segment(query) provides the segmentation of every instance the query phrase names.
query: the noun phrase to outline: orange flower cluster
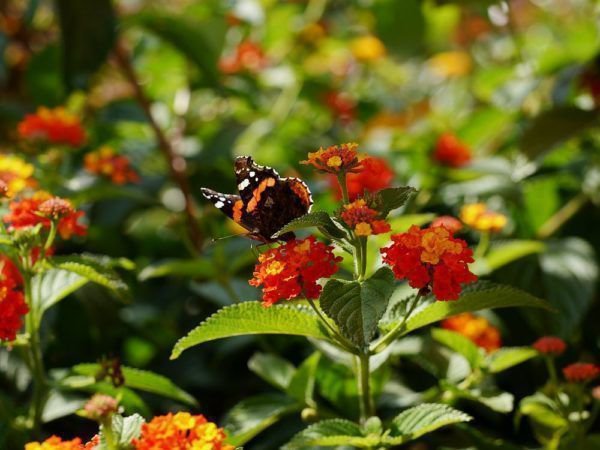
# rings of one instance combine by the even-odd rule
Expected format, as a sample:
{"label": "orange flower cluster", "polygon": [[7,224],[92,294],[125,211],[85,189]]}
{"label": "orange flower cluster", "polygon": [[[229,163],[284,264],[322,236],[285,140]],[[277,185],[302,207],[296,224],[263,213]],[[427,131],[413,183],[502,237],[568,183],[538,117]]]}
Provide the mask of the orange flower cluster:
{"label": "orange flower cluster", "polygon": [[36,182],[33,178],[34,166],[28,163],[24,160],[14,155],[6,155],[2,154],[0,157],[0,181],[4,183],[5,189],[4,197],[5,196],[11,197],[29,187],[35,186]]}
{"label": "orange flower cluster", "polygon": [[560,338],[552,336],[544,336],[535,341],[531,346],[540,353],[547,355],[558,356],[562,354],[566,349],[566,343]]}
{"label": "orange flower cluster", "polygon": [[85,132],[78,118],[68,112],[62,107],[51,109],[44,107],[40,107],[35,114],[28,114],[18,125],[18,134],[24,139],[35,141],[41,141],[54,144],[68,145],[75,148],[81,146],[85,141]]}
{"label": "orange flower cluster", "polygon": [[476,230],[482,232],[500,232],[506,225],[508,221],[505,215],[489,210],[484,203],[465,204],[461,209],[460,214],[461,220],[467,225]]}
{"label": "orange flower cluster", "polygon": [[[30,197],[10,202],[9,207],[10,212],[4,216],[3,220],[8,226],[9,231],[35,226],[41,223],[45,228],[49,228],[51,223],[50,217],[55,213],[60,212],[61,216],[58,220],[57,227],[57,231],[63,239],[69,239],[74,235],[84,236],[88,230],[86,226],[79,223],[79,219],[84,216],[84,211],[75,211],[69,203],[65,200],[52,197],[49,193],[42,191],[38,191]],[[52,215],[44,215],[44,211]]]}
{"label": "orange flower cluster", "polygon": [[442,216],[438,217],[432,221],[431,226],[434,227],[440,227],[438,226],[444,227],[453,234],[459,232],[463,227],[462,223],[454,217],[446,215],[447,216]]}
{"label": "orange flower cluster", "polygon": [[99,175],[111,180],[114,184],[121,185],[129,182],[134,183],[139,181],[139,175],[131,166],[130,160],[125,156],[116,154],[113,148],[106,146],[102,146],[99,150],[86,154],[84,160],[84,166],[87,171],[94,174]]}
{"label": "orange flower cluster", "polygon": [[9,341],[13,341],[16,337],[17,332],[20,330],[23,324],[23,318],[29,311],[28,305],[25,303],[25,299],[21,289],[22,279],[17,269],[11,261],[3,255],[0,259],[0,340]]}
{"label": "orange flower cluster", "polygon": [[219,68],[223,74],[234,74],[242,72],[250,72],[255,73],[261,71],[267,64],[267,59],[263,51],[259,45],[250,41],[244,41],[237,46],[233,54],[222,58],[219,62]]}
{"label": "orange flower cluster", "polygon": [[392,235],[392,244],[388,247],[382,248],[383,261],[390,266],[398,279],[407,279],[411,287],[423,290],[431,289],[437,300],[457,300],[461,291],[461,285],[474,282],[478,278],[468,269],[468,264],[474,262],[471,251],[464,240],[454,238],[446,228],[440,227],[431,227],[423,229],[413,225],[406,233]]}
{"label": "orange flower cluster", "polygon": [[[385,159],[369,156],[360,159],[360,170],[355,172],[349,173],[346,178],[348,193],[351,202],[354,200],[365,195],[365,192],[375,193],[390,186],[394,176],[394,173]],[[341,191],[339,185],[336,185],[337,189],[337,198],[341,200]]]}
{"label": "orange flower cluster", "polygon": [[368,207],[364,199],[359,199],[349,204],[345,205],[341,215],[342,220],[351,228],[352,228],[357,236],[364,236],[375,235],[385,233],[390,231],[390,225],[384,220],[378,219],[379,213],[375,210]]}
{"label": "orange flower cluster", "polygon": [[466,166],[472,160],[471,150],[454,135],[449,133],[444,133],[438,138],[433,155],[433,159],[443,165],[456,168]]}
{"label": "orange flower cluster", "polygon": [[25,445],[25,450],[93,450],[99,443],[99,438],[96,436],[89,442],[84,445],[79,437],[68,441],[63,441],[59,436],[53,436],[42,442],[31,442]]}
{"label": "orange flower cluster", "polygon": [[255,268],[254,278],[250,280],[249,284],[256,287],[263,286],[263,306],[270,306],[282,299],[293,299],[302,295],[312,299],[318,298],[322,288],[317,283],[318,279],[330,277],[337,272],[341,258],[334,256],[332,247],[317,241],[312,236],[302,240],[291,240],[280,246],[269,250],[259,256],[259,261]]}
{"label": "orange flower cluster", "polygon": [[569,365],[563,368],[563,374],[569,382],[586,382],[590,381],[594,379],[600,375],[600,366],[590,363],[586,363],[578,362]]}
{"label": "orange flower cluster", "polygon": [[344,125],[354,120],[356,113],[356,102],[347,94],[335,91],[329,91],[324,96],[324,100],[325,104],[330,110],[334,117],[338,118]]}
{"label": "orange flower cluster", "polygon": [[358,171],[357,168],[360,164],[357,151],[358,145],[355,143],[348,143],[344,144],[331,146],[325,149],[321,148],[317,151],[308,153],[308,160],[301,161],[301,164],[311,165],[320,171],[333,174],[337,174],[341,172]]}
{"label": "orange flower cluster", "polygon": [[226,437],[224,431],[201,415],[194,415],[184,412],[174,414],[170,413],[166,415],[154,417],[149,423],[143,424],[140,437],[131,441],[136,450],[234,450],[234,447],[225,443]]}
{"label": "orange flower cluster", "polygon": [[495,351],[502,346],[500,331],[487,320],[483,317],[475,315],[471,313],[464,313],[445,319],[442,323],[442,328],[456,332],[466,337],[478,346],[489,352]]}

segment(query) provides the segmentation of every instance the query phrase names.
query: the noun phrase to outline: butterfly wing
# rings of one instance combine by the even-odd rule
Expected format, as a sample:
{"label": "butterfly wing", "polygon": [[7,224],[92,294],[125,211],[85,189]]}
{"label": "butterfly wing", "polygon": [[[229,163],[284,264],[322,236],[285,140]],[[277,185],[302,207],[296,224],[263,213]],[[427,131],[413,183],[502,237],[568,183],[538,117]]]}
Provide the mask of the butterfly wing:
{"label": "butterfly wing", "polygon": [[225,194],[206,188],[201,188],[201,191],[204,197],[208,200],[218,209],[231,219],[243,227],[251,231],[253,230],[247,226],[242,219],[243,213],[243,202],[239,195]]}

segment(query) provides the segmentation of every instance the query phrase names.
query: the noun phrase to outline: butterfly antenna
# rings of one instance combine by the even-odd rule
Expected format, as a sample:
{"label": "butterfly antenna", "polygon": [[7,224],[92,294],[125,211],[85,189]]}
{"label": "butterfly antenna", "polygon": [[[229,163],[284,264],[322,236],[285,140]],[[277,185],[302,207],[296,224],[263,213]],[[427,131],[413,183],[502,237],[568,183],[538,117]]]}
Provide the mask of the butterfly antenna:
{"label": "butterfly antenna", "polygon": [[235,237],[247,236],[249,234],[246,232],[242,233],[241,233],[223,236],[222,237],[212,238],[210,242],[212,244],[214,244],[219,241]]}

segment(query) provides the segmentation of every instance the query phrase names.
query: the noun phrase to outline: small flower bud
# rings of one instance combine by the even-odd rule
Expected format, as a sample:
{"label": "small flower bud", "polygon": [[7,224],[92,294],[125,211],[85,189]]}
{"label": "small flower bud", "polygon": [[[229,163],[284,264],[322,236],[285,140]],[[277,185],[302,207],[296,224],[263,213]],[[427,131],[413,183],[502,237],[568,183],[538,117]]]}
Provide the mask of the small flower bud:
{"label": "small flower bud", "polygon": [[56,219],[61,218],[65,216],[74,212],[73,207],[69,201],[58,197],[54,197],[45,201],[38,207],[38,211],[44,216],[52,219]]}
{"label": "small flower bud", "polygon": [[318,418],[318,413],[314,408],[309,407],[305,408],[301,411],[301,417],[304,422],[306,422],[310,423],[315,422]]}
{"label": "small flower bud", "polygon": [[85,416],[90,419],[97,421],[101,421],[115,414],[118,410],[118,401],[112,397],[101,394],[96,394],[85,404],[84,408]]}

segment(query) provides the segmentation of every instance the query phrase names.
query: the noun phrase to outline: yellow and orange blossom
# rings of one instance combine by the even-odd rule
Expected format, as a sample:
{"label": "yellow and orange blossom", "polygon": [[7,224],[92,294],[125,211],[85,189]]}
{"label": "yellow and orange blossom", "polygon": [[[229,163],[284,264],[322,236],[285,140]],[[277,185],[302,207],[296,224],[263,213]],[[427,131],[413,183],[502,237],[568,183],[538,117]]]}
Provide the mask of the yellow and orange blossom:
{"label": "yellow and orange blossom", "polygon": [[386,52],[386,49],[383,43],[377,37],[370,35],[369,35],[356,38],[350,42],[350,48],[352,53],[357,60],[363,62],[368,62],[378,60],[385,56]]}
{"label": "yellow and orange blossom", "polygon": [[442,323],[442,327],[449,330],[454,331],[466,337],[480,347],[489,352],[495,351],[502,346],[500,331],[487,320],[483,317],[475,315],[471,313],[464,313],[445,319]]}
{"label": "yellow and orange blossom", "polygon": [[315,152],[309,152],[307,160],[301,161],[301,164],[311,165],[320,171],[334,174],[351,171],[360,165],[357,150],[359,144],[353,143],[344,144],[331,146],[325,149],[321,148]]}
{"label": "yellow and orange blossom", "polygon": [[26,162],[22,159],[13,155],[0,155],[0,181],[3,181],[7,187],[7,196],[11,197],[27,188],[35,185],[35,181],[32,177],[34,172],[34,166]]}
{"label": "yellow and orange blossom", "polygon": [[478,231],[483,232],[499,232],[507,225],[507,218],[505,215],[489,210],[484,203],[465,204],[461,209],[460,214],[460,218],[465,224]]}
{"label": "yellow and orange blossom", "polygon": [[427,63],[429,68],[434,74],[445,78],[458,77],[466,75],[471,71],[473,66],[471,58],[468,53],[460,51],[451,51],[435,54]]}

